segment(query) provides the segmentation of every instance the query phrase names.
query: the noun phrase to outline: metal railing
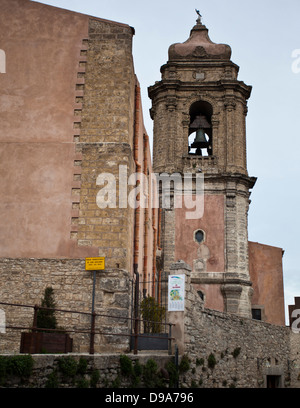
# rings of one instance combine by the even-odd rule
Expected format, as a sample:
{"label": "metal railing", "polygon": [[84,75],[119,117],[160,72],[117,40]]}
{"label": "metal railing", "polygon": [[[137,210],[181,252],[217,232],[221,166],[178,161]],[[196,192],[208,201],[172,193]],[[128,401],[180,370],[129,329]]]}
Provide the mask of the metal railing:
{"label": "metal railing", "polygon": [[[135,345],[133,350],[135,355],[138,353],[137,340],[140,336],[138,328],[140,322],[145,322],[145,319],[140,319],[137,315],[134,317],[123,317],[102,313],[78,311],[79,310],[72,310],[53,308],[48,308],[37,305],[16,304],[14,303],[0,302],[0,305],[19,308],[29,308],[33,309],[33,322],[32,326],[11,325],[11,324],[5,326],[5,328],[15,330],[29,330],[33,332],[53,332],[90,334],[89,351],[90,355],[95,353],[95,335],[116,336],[120,336],[132,338],[133,336],[135,340]],[[44,310],[56,312],[75,314],[90,316],[91,320],[90,327],[87,329],[76,329],[78,328],[61,329],[57,328],[53,329],[37,327],[37,316],[39,310]],[[133,322],[135,330],[133,332],[123,333],[106,332],[106,331],[97,330],[96,325],[96,317],[102,317],[129,321]],[[172,326],[175,324],[162,322],[161,325],[169,326],[167,339],[168,341],[168,351],[170,355],[173,337],[172,336]],[[142,336],[145,337],[161,339],[160,337],[150,333]],[[149,320],[148,323],[158,323]]]}

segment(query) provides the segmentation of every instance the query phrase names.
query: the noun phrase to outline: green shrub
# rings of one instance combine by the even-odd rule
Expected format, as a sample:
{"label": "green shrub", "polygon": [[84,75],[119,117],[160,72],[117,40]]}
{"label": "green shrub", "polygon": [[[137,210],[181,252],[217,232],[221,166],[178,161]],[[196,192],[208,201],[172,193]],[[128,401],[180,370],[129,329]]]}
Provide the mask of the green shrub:
{"label": "green shrub", "polygon": [[100,378],[100,373],[98,369],[94,369],[91,374],[90,381],[90,385],[92,388],[96,388],[96,386]]}
{"label": "green shrub", "polygon": [[174,362],[170,361],[166,364],[166,369],[169,375],[169,387],[174,387],[176,386],[178,382],[179,376],[178,370]]}
{"label": "green shrub", "polygon": [[162,330],[162,322],[165,316],[166,311],[164,307],[160,306],[153,297],[147,296],[149,297],[144,298],[141,303],[140,308],[144,323],[144,333],[160,333]]}
{"label": "green shrub", "polygon": [[22,379],[30,377],[34,365],[34,361],[31,355],[18,355],[14,356],[0,356],[0,385],[3,386],[6,382],[9,377],[18,377]]}
{"label": "green shrub", "polygon": [[[54,310],[45,310],[39,309],[37,315],[37,327],[39,328],[52,329],[56,329],[57,327],[57,323]],[[55,308],[56,304],[54,298],[54,291],[52,287],[47,287],[44,293],[44,297],[41,302],[41,306],[47,308],[51,308],[51,309]]]}
{"label": "green shrub", "polygon": [[163,381],[159,372],[158,374],[158,368],[157,364],[153,359],[149,359],[145,365],[143,371],[143,377],[144,383],[146,388],[152,388],[163,387]]}
{"label": "green shrub", "polygon": [[202,365],[204,365],[204,359],[202,358],[199,359],[198,357],[196,360],[196,364],[197,366]]}
{"label": "green shrub", "polygon": [[182,373],[183,373],[189,370],[190,366],[190,362],[187,356],[188,355],[183,355],[181,361],[179,365],[179,372]]}
{"label": "green shrub", "polygon": [[217,362],[216,363],[216,359],[213,353],[211,353],[208,358],[208,367],[212,369],[214,368]]}
{"label": "green shrub", "polygon": [[58,377],[57,370],[53,370],[47,377],[47,382],[46,380],[45,388],[59,388],[59,382]]}
{"label": "green shrub", "polygon": [[113,382],[112,381],[111,388],[119,388],[121,384],[121,381],[119,376],[117,376]]}
{"label": "green shrub", "polygon": [[76,382],[76,388],[89,388],[90,383],[87,379],[83,378],[79,378]]}
{"label": "green shrub", "polygon": [[72,357],[70,356],[66,356],[68,357],[63,357],[58,360],[58,366],[60,371],[65,378],[74,378],[77,372],[77,364],[76,360]]}
{"label": "green shrub", "polygon": [[236,358],[237,358],[240,353],[241,348],[240,347],[236,347],[232,353],[233,357]]}
{"label": "green shrub", "polygon": [[0,357],[0,386],[3,385],[4,385],[6,377],[6,361],[7,357],[1,356]]}
{"label": "green shrub", "polygon": [[84,375],[86,373],[87,369],[88,362],[86,358],[81,357],[78,363],[77,368],[77,374]]}
{"label": "green shrub", "polygon": [[34,361],[31,355],[25,355],[23,356],[17,356],[7,357],[6,366],[6,372],[8,375],[12,375],[20,377],[28,377],[31,375],[34,362]]}
{"label": "green shrub", "polygon": [[132,360],[126,355],[120,355],[120,363],[121,373],[126,376],[131,375],[133,371],[132,362]]}
{"label": "green shrub", "polygon": [[136,360],[133,367],[133,371],[135,376],[140,377],[142,375],[143,369],[142,365],[140,364],[139,360]]}

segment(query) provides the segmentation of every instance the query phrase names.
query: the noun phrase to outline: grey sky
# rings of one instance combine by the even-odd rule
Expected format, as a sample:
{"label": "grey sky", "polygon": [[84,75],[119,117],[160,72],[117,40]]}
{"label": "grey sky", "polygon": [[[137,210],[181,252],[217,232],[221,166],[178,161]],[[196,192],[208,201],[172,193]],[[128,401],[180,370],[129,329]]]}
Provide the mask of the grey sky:
{"label": "grey sky", "polygon": [[152,134],[152,122],[149,116],[150,101],[147,96],[147,88],[160,78],[160,66],[167,62],[168,48],[172,43],[185,41],[189,37],[189,33],[197,18],[195,8],[199,9],[203,17],[202,21],[208,27],[210,38],[217,43],[228,43],[232,49],[232,61],[240,66],[239,79],[253,86],[247,118],[247,151],[249,175],[259,177],[253,190],[249,214],[249,240],[283,248],[286,252],[283,259],[284,269],[285,305],[293,303],[295,296],[300,296],[300,253],[297,233],[300,229],[298,213],[300,197],[298,177],[300,173],[300,73],[293,72],[292,66],[300,68],[300,0],[209,0],[205,1],[193,0],[49,0],[39,2],[95,16],[128,24],[135,28],[133,53],[136,73],[141,84],[145,125],[150,138]]}

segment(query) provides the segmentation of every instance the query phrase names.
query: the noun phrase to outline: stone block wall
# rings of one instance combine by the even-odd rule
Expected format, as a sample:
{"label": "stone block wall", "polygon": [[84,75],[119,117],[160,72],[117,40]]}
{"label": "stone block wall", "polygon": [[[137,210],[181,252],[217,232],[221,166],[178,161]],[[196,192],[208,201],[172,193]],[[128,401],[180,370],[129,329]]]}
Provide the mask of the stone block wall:
{"label": "stone block wall", "polygon": [[186,354],[190,361],[190,368],[182,380],[183,385],[189,386],[216,387],[239,387],[262,388],[267,386],[268,376],[277,376],[279,387],[300,387],[300,335],[292,332],[289,327],[274,325],[229,313],[225,313],[204,308],[202,300],[190,282],[190,268],[182,261],[181,265],[173,266],[174,273],[186,273],[186,285],[185,312],[169,312],[169,319],[176,322],[178,328],[173,332],[177,334],[176,342],[182,339],[180,354]]}
{"label": "stone block wall", "polygon": [[[0,272],[2,277],[1,296],[1,302],[14,303],[25,305],[40,305],[46,287],[51,286],[54,290],[54,296],[56,303],[56,308],[90,313],[92,305],[93,271],[85,271],[85,260],[79,259],[0,259]],[[95,313],[116,316],[116,318],[108,317],[96,317],[96,330],[113,335],[95,335],[95,352],[128,351],[129,339],[126,335],[130,333],[130,321],[125,318],[130,317],[131,297],[131,284],[128,272],[121,269],[108,269],[96,273],[95,299]],[[32,326],[33,318],[33,309],[29,308],[6,306],[0,305],[0,309],[4,310],[6,319],[6,326]],[[57,312],[56,316],[59,327],[63,327],[68,330],[81,329],[90,331],[91,316],[82,314]],[[0,333],[0,353],[20,352],[20,331],[7,328],[5,333]],[[90,334],[70,333],[73,340],[73,352],[89,352]],[[119,337],[117,334],[126,334]]]}
{"label": "stone block wall", "polygon": [[[89,23],[89,34],[87,46],[85,53],[86,63],[83,81],[81,85],[81,107],[77,141],[76,150],[78,159],[76,169],[79,187],[73,190],[73,213],[71,238],[82,248],[98,248],[98,256],[106,256],[106,265],[110,268],[120,267],[132,271],[132,245],[127,244],[133,242],[133,218],[134,212],[128,205],[121,207],[119,192],[121,183],[127,184],[127,180],[119,180],[119,165],[127,166],[127,178],[134,170],[134,160],[133,156],[134,138],[135,89],[136,83],[132,58],[132,43],[133,29],[126,25],[98,19],[90,18]],[[109,180],[103,179],[97,179],[105,173],[109,174],[113,179],[109,186],[114,202],[110,202],[106,196],[107,206],[101,207],[97,201],[97,195]]]}
{"label": "stone block wall", "polygon": [[83,97],[83,104],[81,116],[80,141],[85,143],[109,141],[115,143],[129,142],[133,148],[133,129],[134,113],[135,79],[132,55],[132,39],[134,31],[131,27],[113,22],[90,18],[89,23],[89,37],[86,70],[84,78]]}
{"label": "stone block wall", "polygon": [[[80,192],[78,200],[80,200],[78,213],[74,220],[76,227],[72,233],[73,239],[77,240],[79,247],[93,247],[98,248],[98,256],[106,256],[106,267],[113,268],[119,267],[130,271],[132,267],[132,250],[133,234],[134,210],[127,205],[126,208],[120,208],[120,193],[121,185],[124,181],[120,180],[119,173],[120,165],[127,169],[128,177],[133,168],[132,153],[129,144],[125,143],[118,144],[102,142],[100,143],[78,143],[77,148],[82,153],[81,176]],[[106,208],[101,208],[97,200],[97,195],[109,190],[112,186],[116,188],[110,190],[115,200],[115,204],[108,202]],[[125,178],[125,187],[128,182]],[[98,176],[102,178],[99,182]],[[106,201],[110,197],[105,197]],[[106,173],[108,178],[103,174]]]}
{"label": "stone block wall", "polygon": [[[117,388],[132,388],[135,380],[138,387],[149,387],[149,383],[145,383],[145,379],[142,374],[138,374],[136,378],[130,374],[125,375],[122,371],[120,361],[120,354],[112,354],[90,356],[85,354],[75,354],[67,356],[51,355],[33,355],[33,365],[31,375],[27,377],[20,378],[16,376],[8,376],[0,378],[8,388],[104,388],[108,389]],[[155,355],[148,354],[144,355],[127,355],[128,361],[130,359],[133,368],[137,361],[141,367],[145,366],[150,359],[153,367],[154,364],[157,374],[161,374],[161,370],[166,371],[165,367],[168,362],[175,359],[167,355]],[[85,363],[81,365],[81,373],[75,374],[74,369],[80,365],[80,361]],[[61,366],[63,361],[66,361],[65,368],[62,373]],[[168,385],[168,379],[164,382]],[[156,374],[153,369],[152,375]]]}

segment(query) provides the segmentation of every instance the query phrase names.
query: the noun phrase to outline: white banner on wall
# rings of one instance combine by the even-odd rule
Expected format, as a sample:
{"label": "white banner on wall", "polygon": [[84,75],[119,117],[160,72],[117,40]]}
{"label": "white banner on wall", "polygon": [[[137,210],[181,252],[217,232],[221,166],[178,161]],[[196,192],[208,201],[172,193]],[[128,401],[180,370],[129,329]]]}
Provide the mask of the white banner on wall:
{"label": "white banner on wall", "polygon": [[168,311],[184,311],[185,289],[185,275],[169,275],[168,280]]}

